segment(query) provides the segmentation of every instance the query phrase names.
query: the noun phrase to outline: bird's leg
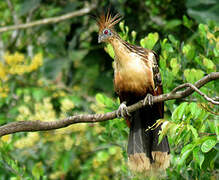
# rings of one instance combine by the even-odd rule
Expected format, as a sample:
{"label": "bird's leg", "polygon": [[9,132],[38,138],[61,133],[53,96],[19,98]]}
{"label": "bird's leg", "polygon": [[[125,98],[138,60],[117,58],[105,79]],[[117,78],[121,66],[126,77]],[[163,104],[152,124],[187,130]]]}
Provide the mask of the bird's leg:
{"label": "bird's leg", "polygon": [[124,117],[122,118],[127,117],[132,115],[128,112],[128,110],[126,105],[126,101],[125,101],[121,103],[116,113],[117,117]]}
{"label": "bird's leg", "polygon": [[152,106],[154,103],[154,99],[152,94],[148,93],[145,98],[144,97],[143,104],[144,106],[148,104],[148,105]]}

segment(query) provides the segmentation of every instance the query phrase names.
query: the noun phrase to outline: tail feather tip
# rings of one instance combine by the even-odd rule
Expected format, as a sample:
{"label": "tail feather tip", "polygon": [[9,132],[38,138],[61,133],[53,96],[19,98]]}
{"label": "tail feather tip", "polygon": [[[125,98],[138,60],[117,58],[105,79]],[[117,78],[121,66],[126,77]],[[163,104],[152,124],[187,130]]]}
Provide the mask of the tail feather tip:
{"label": "tail feather tip", "polygon": [[168,168],[170,164],[170,154],[167,153],[169,152],[153,151],[152,152],[152,157],[154,161],[155,162],[151,163],[150,158],[149,158],[144,154],[146,153],[141,153],[129,154],[128,161],[128,165],[131,171],[136,172],[143,172],[151,170],[164,170]]}
{"label": "tail feather tip", "polygon": [[142,172],[150,169],[151,167],[150,159],[147,157],[146,157],[145,153],[137,153],[133,154],[130,154],[128,160],[128,165],[130,169],[131,170],[137,172]]}
{"label": "tail feather tip", "polygon": [[154,165],[157,169],[158,168],[165,169],[169,167],[170,163],[170,154],[167,153],[169,152],[154,151],[152,151],[152,156],[155,162]]}

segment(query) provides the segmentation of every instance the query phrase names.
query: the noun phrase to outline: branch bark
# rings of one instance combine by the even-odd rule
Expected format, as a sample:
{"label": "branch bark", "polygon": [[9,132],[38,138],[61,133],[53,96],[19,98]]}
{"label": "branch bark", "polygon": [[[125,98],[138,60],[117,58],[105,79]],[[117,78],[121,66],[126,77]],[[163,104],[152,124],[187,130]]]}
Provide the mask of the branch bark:
{"label": "branch bark", "polygon": [[46,18],[41,20],[30,22],[31,23],[22,24],[7,26],[0,28],[0,33],[8,31],[23,29],[24,29],[40,25],[50,24],[51,23],[55,23],[68,19],[79,16],[81,16],[88,13],[92,10],[96,8],[96,4],[94,3],[88,6],[81,9],[77,11],[72,12],[64,15],[50,18]]}
{"label": "branch bark", "polygon": [[[116,111],[112,111],[114,112],[109,112],[105,114],[95,114],[79,115],[71,116],[61,120],[51,121],[44,122],[38,120],[34,121],[22,121],[9,123],[0,127],[0,136],[1,136],[18,132],[44,131],[62,128],[77,123],[89,123],[100,122],[110,120],[116,118]],[[154,96],[154,103],[170,100],[182,98],[186,97],[190,95],[195,91],[199,93],[199,89],[198,91],[196,90],[200,88],[203,86],[207,83],[211,81],[219,79],[219,72],[214,72],[204,77],[198,81],[193,85],[192,86],[187,84],[187,83],[179,86],[174,89],[170,93],[164,94],[158,96]],[[130,106],[128,106],[128,111],[131,112],[135,111],[138,109],[143,107],[143,100],[140,101]],[[212,103],[214,100],[208,97],[206,100]],[[187,87],[186,89],[182,91],[178,91],[179,89]],[[218,104],[217,100],[216,103],[214,104]]]}

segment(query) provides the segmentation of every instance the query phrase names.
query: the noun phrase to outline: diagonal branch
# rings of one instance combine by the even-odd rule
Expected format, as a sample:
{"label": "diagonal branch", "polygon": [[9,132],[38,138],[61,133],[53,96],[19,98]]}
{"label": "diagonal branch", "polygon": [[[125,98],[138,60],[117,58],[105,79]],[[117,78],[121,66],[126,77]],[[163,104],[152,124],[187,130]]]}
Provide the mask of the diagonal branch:
{"label": "diagonal branch", "polygon": [[46,18],[41,20],[30,22],[31,23],[22,24],[7,26],[0,28],[0,33],[8,31],[16,30],[20,29],[24,29],[40,25],[50,24],[51,23],[55,23],[68,19],[79,16],[81,16],[88,13],[92,10],[96,8],[96,3],[92,4],[79,10],[73,12],[60,16],[50,18]]}
{"label": "diagonal branch", "polygon": [[187,83],[180,85],[173,90],[172,89],[172,93],[173,93],[179,90],[180,89],[187,87],[189,87],[198,93],[202,96],[208,101],[212,103],[212,104],[219,105],[219,101],[213,100],[215,99],[210,98],[205,94],[198,89],[197,87],[190,83]]}
{"label": "diagonal branch", "polygon": [[[43,122],[38,120],[34,121],[22,121],[9,123],[0,127],[0,136],[1,136],[18,132],[44,131],[56,129],[66,127],[72,124],[79,123],[87,123],[100,122],[110,120],[116,118],[116,111],[112,111],[114,112],[109,112],[105,114],[97,114],[79,115],[71,116],[66,118],[62,120],[52,121]],[[192,94],[194,91],[199,92],[198,88],[202,87],[203,86],[207,83],[211,81],[219,79],[219,72],[214,72],[204,77],[198,81],[193,85],[184,84],[177,87],[172,91],[170,93],[164,94],[158,96],[154,96],[154,103],[170,100],[175,99],[183,98],[188,96]],[[143,107],[143,100],[140,101],[130,106],[128,106],[128,111],[131,112],[135,111],[138,109]],[[206,100],[210,102],[214,102],[214,100],[208,97],[207,98]],[[180,89],[185,87],[187,87],[186,89],[182,91],[177,91]],[[218,104],[217,100],[215,104]],[[202,91],[201,94],[203,94]]]}

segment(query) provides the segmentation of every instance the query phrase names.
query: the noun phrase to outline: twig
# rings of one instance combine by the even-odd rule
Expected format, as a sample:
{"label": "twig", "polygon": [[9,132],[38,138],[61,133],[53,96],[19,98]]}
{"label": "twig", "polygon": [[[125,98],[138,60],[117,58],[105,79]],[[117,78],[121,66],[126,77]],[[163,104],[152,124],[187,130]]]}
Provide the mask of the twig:
{"label": "twig", "polygon": [[215,112],[210,109],[209,108],[207,105],[203,105],[202,103],[199,104],[201,107],[202,108],[206,111],[212,114],[219,116],[219,113]]}
{"label": "twig", "polygon": [[[19,20],[14,9],[14,7],[11,1],[12,0],[7,0],[7,3],[12,15],[14,24],[17,25],[19,24]],[[15,30],[12,34],[10,41],[9,45],[10,44],[15,44],[16,41],[19,35],[19,31],[17,30]]]}
{"label": "twig", "polygon": [[89,6],[83,8],[74,12],[69,13],[64,15],[50,18],[46,18],[41,20],[35,21],[29,23],[16,25],[8,26],[7,26],[0,28],[0,33],[13,30],[24,29],[40,25],[50,24],[51,23],[55,23],[68,19],[79,16],[81,16],[88,13],[92,10],[96,8],[96,4],[94,3]]}
{"label": "twig", "polygon": [[10,10],[12,14],[13,20],[15,24],[16,25],[17,25],[19,21],[18,22],[18,18],[14,9],[14,7],[11,1],[12,0],[7,0],[7,3]]}
{"label": "twig", "polygon": [[212,104],[219,105],[219,102],[214,100],[211,98],[210,98],[205,94],[200,91],[197,87],[190,83],[187,83],[180,85],[174,89],[172,90],[172,94],[173,93],[179,90],[180,89],[187,87],[189,87],[198,93],[202,96],[208,101],[212,103]]}
{"label": "twig", "polygon": [[[111,120],[117,117],[116,115],[116,111],[112,111],[114,112],[109,112],[105,114],[97,114],[77,115],[68,117],[62,120],[52,121],[38,121],[40,120],[32,121],[22,121],[9,123],[0,127],[0,136],[1,136],[18,132],[44,131],[56,129],[66,127],[72,124],[79,123],[100,122],[104,121]],[[207,83],[214,80],[219,79],[219,72],[214,72],[204,77],[198,81],[194,84],[195,88],[192,87],[194,86],[190,86],[186,89],[178,92],[176,91],[182,88],[186,86],[185,85],[181,85],[176,88],[171,92],[166,94],[163,94],[158,96],[154,96],[154,103],[170,100],[175,99],[183,98],[188,96],[201,87]],[[143,107],[143,100],[140,101],[130,106],[128,106],[128,110],[130,113],[137,110],[138,109]],[[212,99],[208,97],[209,102],[212,102]]]}
{"label": "twig", "polygon": [[216,136],[216,133],[211,133],[203,132],[198,133],[201,135],[214,136]]}

